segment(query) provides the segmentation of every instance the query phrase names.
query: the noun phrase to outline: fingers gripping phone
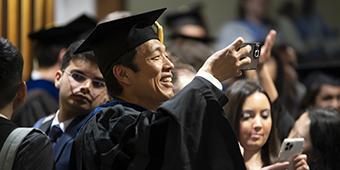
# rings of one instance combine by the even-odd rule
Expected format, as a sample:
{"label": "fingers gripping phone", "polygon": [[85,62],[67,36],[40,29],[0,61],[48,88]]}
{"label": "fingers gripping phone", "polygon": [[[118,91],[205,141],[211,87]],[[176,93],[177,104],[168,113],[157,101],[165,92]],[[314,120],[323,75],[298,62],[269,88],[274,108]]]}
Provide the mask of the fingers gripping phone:
{"label": "fingers gripping phone", "polygon": [[292,161],[295,156],[301,154],[303,150],[304,139],[302,138],[286,138],[283,142],[281,146],[281,147],[278,158],[278,162],[280,162],[289,161],[290,163],[289,169],[292,169],[293,165],[292,166]]}
{"label": "fingers gripping phone", "polygon": [[250,55],[251,63],[246,65],[241,66],[240,69],[243,70],[251,70],[256,69],[258,64],[261,51],[261,45],[262,47],[261,43],[257,42],[252,42],[254,43],[245,43],[241,45],[241,49],[242,48],[248,45],[252,46],[251,47],[251,50]]}

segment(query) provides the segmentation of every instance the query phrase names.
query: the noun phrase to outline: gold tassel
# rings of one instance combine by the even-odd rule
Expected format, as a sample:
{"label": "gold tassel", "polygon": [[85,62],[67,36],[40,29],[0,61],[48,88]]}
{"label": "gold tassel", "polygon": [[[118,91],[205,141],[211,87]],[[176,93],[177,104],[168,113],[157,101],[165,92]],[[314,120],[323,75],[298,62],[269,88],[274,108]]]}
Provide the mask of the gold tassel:
{"label": "gold tassel", "polygon": [[158,37],[161,43],[164,43],[164,37],[163,28],[156,20],[155,25],[157,29],[157,31]]}

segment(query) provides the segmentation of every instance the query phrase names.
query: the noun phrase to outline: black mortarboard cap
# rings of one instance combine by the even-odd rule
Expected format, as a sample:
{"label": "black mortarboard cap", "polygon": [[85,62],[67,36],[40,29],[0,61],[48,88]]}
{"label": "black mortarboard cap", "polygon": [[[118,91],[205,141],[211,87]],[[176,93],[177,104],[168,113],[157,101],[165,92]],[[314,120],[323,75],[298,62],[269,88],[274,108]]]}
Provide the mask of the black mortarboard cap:
{"label": "black mortarboard cap", "polygon": [[169,13],[165,16],[165,24],[171,28],[173,29],[181,26],[190,24],[191,25],[198,25],[203,27],[206,28],[206,25],[203,18],[201,14],[201,7],[200,5],[196,5],[191,8],[186,8],[180,9],[176,11],[173,11]]}
{"label": "black mortarboard cap", "polygon": [[66,46],[80,38],[83,34],[92,29],[95,27],[97,23],[95,19],[91,18],[86,15],[81,15],[73,20],[67,24],[62,26],[48,28],[44,28],[40,30],[35,32],[30,32],[29,37],[31,40],[35,40],[45,44],[61,44]]}
{"label": "black mortarboard cap", "polygon": [[[158,35],[152,27],[155,22],[159,17],[167,8],[159,9],[147,12],[118,19],[110,20],[103,22],[99,23],[96,27],[85,40],[78,48],[75,52],[76,53],[93,50],[96,55],[98,64],[100,69],[104,76],[111,68],[113,64],[121,57],[125,54],[134,49],[143,43],[149,40],[154,39],[158,39]],[[100,51],[104,48],[106,55],[100,55],[104,51]]]}
{"label": "black mortarboard cap", "polygon": [[[202,10],[202,5],[200,4],[196,4],[189,7],[190,6],[185,6],[175,11],[169,12],[165,17],[165,24],[171,29],[172,33],[169,38],[179,38],[190,39],[205,42],[211,42],[215,39],[209,35],[208,34],[208,28],[204,19],[201,12]],[[201,27],[205,30],[206,30],[207,35],[204,37],[193,37],[176,32],[176,29],[180,28],[187,25],[196,25]]]}

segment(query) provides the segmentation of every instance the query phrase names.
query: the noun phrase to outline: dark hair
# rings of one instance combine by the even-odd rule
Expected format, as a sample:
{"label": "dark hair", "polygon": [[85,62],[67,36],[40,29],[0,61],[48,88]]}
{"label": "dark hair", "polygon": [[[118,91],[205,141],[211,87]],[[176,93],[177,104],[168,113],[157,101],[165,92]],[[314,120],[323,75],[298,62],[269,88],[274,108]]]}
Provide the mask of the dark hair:
{"label": "dark hair", "polygon": [[81,53],[77,54],[74,54],[74,52],[80,45],[83,41],[82,39],[71,44],[68,48],[64,55],[61,65],[61,70],[67,69],[65,68],[69,66],[71,60],[78,59],[87,60],[93,63],[97,63],[96,60],[96,58],[93,52],[91,51]]}
{"label": "dark hair", "polygon": [[310,128],[309,132],[311,139],[312,146],[311,157],[314,161],[310,163],[314,166],[312,169],[323,170],[332,170],[340,168],[340,156],[339,158],[340,150],[340,145],[339,147],[340,139],[340,115],[337,111],[333,110],[318,108],[313,108],[308,110],[307,110],[310,121]]}
{"label": "dark hair", "polygon": [[181,77],[179,76],[181,72],[186,71],[188,72],[186,73],[191,73],[196,74],[197,71],[191,65],[187,64],[184,63],[180,61],[178,57],[171,55],[173,54],[169,52],[168,55],[169,58],[174,65],[175,66],[173,70],[172,69],[173,76],[173,80],[174,88],[173,88],[176,94],[179,90],[181,90],[179,86],[176,85],[179,83],[177,83]]}
{"label": "dark hair", "polygon": [[[121,65],[129,68],[136,72],[140,69],[138,67],[133,61],[135,57],[138,53],[137,48],[130,50],[121,56],[120,56],[118,60],[111,64],[110,68],[106,70],[103,70],[103,68],[100,68],[102,74],[103,74],[106,85],[108,90],[108,94],[112,97],[116,96],[121,94],[123,89],[116,78],[113,74],[112,70],[114,65]],[[100,50],[95,50],[96,56],[100,56],[106,58],[110,58],[106,55],[113,55],[110,51],[109,47],[104,45],[104,46],[100,48]]]}
{"label": "dark hair", "polygon": [[[248,96],[252,95],[253,93],[258,92],[265,94],[269,102],[270,102],[270,99],[266,92],[264,91],[258,83],[252,80],[237,80],[226,92],[227,96],[229,100],[227,104],[224,108],[225,109],[225,113],[239,139],[239,125],[241,117],[242,109],[244,103]],[[272,121],[272,127],[268,139],[261,149],[261,154],[262,160],[265,166],[271,164],[276,158],[278,153],[279,145],[279,141],[277,132],[276,127],[276,115],[272,111],[272,106],[270,103]]]}
{"label": "dark hair", "polygon": [[193,40],[181,38],[176,38],[178,39],[173,39],[169,44],[167,50],[178,59],[180,63],[188,64],[194,67],[197,72],[204,63],[208,57],[212,54],[212,50],[205,44],[201,42]]}
{"label": "dark hair", "polygon": [[285,16],[292,20],[295,20],[297,17],[297,8],[293,1],[286,1],[282,3],[278,10],[278,13],[283,16]]}
{"label": "dark hair", "polygon": [[277,46],[279,47],[274,47],[273,52],[272,50],[273,55],[272,56],[272,60],[273,58],[276,64],[276,79],[274,81],[275,86],[277,89],[279,94],[284,94],[286,89],[284,87],[285,78],[284,71],[284,64],[280,54],[280,50],[281,51],[283,47]]}
{"label": "dark hair", "polygon": [[301,4],[301,12],[302,16],[308,16],[312,15],[316,8],[316,1],[314,0],[303,0]]}
{"label": "dark hair", "polygon": [[7,105],[7,104],[13,100],[17,92],[19,86],[22,80],[23,63],[23,59],[21,54],[19,50],[10,43],[7,39],[0,37],[0,92],[0,108],[2,108]]}
{"label": "dark hair", "polygon": [[[246,15],[246,11],[247,12],[245,8],[245,6],[247,2],[246,1],[248,0],[239,0],[238,3],[238,9],[237,14],[239,15],[237,15],[239,19],[245,19]],[[267,16],[261,16],[264,17],[259,19],[261,20],[265,23],[270,23],[269,21],[271,20],[268,18],[265,17]]]}
{"label": "dark hair", "polygon": [[305,80],[304,84],[306,85],[306,92],[303,101],[302,100],[301,110],[304,110],[311,106],[315,105],[315,101],[320,91],[322,86],[325,85],[340,86],[340,82],[336,79],[330,76],[320,72],[315,72],[308,75],[308,76]]}
{"label": "dark hair", "polygon": [[33,55],[37,60],[39,67],[43,68],[47,68],[52,66],[56,64],[58,62],[59,54],[60,50],[63,48],[67,48],[67,45],[63,44],[52,44],[40,42],[36,41],[37,42],[33,42],[33,49],[32,51]]}

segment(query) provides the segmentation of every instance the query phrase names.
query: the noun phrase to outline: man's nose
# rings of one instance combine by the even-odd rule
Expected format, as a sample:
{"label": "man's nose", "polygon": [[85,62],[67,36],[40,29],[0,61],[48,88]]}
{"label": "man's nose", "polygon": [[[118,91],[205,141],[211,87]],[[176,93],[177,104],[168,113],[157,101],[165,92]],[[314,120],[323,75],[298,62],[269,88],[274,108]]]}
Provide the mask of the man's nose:
{"label": "man's nose", "polygon": [[87,79],[81,84],[80,91],[83,93],[89,93],[90,91],[90,89],[92,85],[92,80],[88,79]]}
{"label": "man's nose", "polygon": [[164,67],[167,69],[172,70],[174,68],[174,64],[172,63],[168,57],[164,56],[163,61],[164,63]]}

